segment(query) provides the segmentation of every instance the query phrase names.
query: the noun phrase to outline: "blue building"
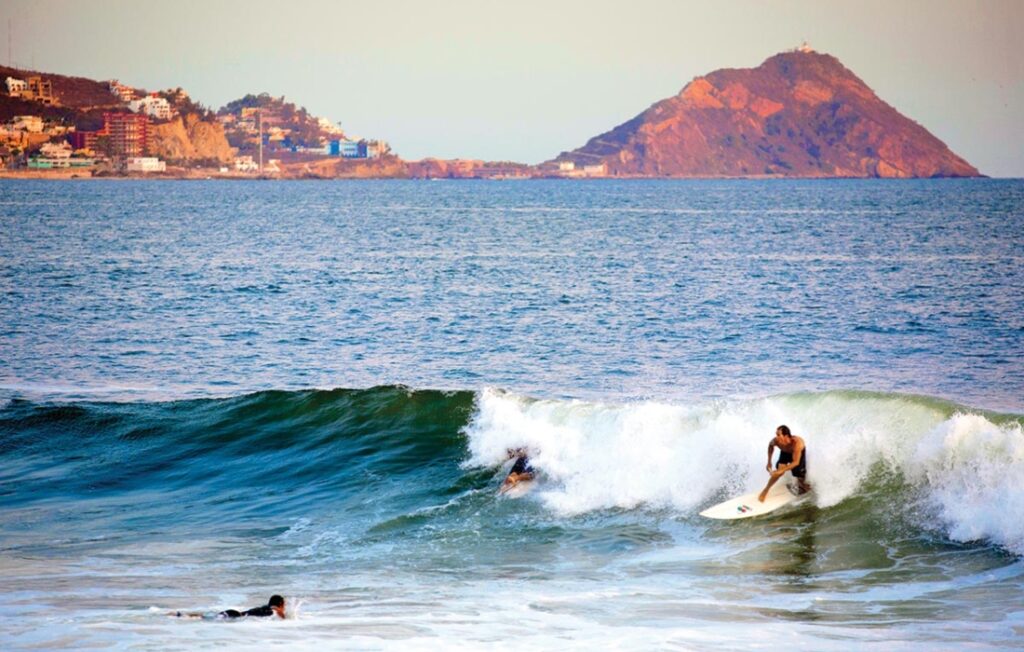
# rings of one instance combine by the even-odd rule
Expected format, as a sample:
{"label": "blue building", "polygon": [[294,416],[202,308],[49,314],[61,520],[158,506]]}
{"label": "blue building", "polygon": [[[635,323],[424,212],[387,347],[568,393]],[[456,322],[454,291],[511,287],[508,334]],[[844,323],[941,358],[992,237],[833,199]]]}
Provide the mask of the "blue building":
{"label": "blue building", "polygon": [[353,141],[347,140],[335,139],[330,141],[329,146],[329,154],[332,156],[339,156],[345,158],[367,158],[367,146],[365,141]]}

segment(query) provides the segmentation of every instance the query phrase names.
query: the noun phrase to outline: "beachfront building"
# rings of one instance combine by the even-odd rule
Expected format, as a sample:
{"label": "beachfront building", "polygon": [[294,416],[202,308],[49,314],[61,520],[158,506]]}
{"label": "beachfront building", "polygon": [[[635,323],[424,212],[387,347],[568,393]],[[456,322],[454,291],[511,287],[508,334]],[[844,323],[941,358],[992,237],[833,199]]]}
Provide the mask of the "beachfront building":
{"label": "beachfront building", "polygon": [[149,116],[130,113],[104,113],[104,130],[109,139],[111,156],[122,156],[128,158],[145,156],[148,146]]}
{"label": "beachfront building", "polygon": [[234,168],[236,172],[249,173],[255,173],[259,171],[259,166],[250,155],[245,155],[234,158]]}
{"label": "beachfront building", "polygon": [[129,108],[136,113],[141,113],[160,120],[169,120],[172,115],[171,107],[167,99],[166,99],[154,93],[137,100],[133,100],[129,102]]}
{"label": "beachfront building", "polygon": [[126,171],[131,172],[147,173],[154,172],[166,172],[166,163],[155,157],[132,157],[127,159],[126,164]]}
{"label": "beachfront building", "polygon": [[32,169],[50,169],[83,168],[92,166],[95,162],[93,158],[82,158],[72,157],[72,147],[65,142],[55,143],[44,143],[37,154],[28,160],[28,167]]}
{"label": "beachfront building", "polygon": [[358,159],[377,158],[385,154],[390,151],[388,144],[383,141],[352,140],[344,139],[331,139],[328,145],[328,154],[331,156],[339,156],[343,158]]}
{"label": "beachfront building", "polygon": [[68,134],[67,140],[74,149],[96,151],[101,149],[104,155],[127,158],[144,156],[147,152],[149,141],[149,117],[143,114],[127,113],[104,113],[104,127],[96,131],[78,131]]}
{"label": "beachfront building", "polygon": [[102,130],[98,131],[77,131],[67,134],[67,141],[75,151],[82,150],[93,152],[96,150],[97,140],[100,135]]}
{"label": "beachfront building", "polygon": [[49,142],[42,145],[39,152],[41,156],[49,158],[70,158],[72,153],[72,148],[67,142],[59,142],[57,143]]}

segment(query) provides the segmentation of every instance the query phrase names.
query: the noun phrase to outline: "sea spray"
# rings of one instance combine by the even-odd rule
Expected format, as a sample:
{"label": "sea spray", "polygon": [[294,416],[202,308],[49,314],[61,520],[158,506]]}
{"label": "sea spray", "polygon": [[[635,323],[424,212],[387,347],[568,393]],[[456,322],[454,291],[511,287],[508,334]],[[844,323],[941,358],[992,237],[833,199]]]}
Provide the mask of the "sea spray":
{"label": "sea spray", "polygon": [[[466,466],[495,466],[507,458],[506,450],[525,446],[533,451],[532,460],[544,480],[537,497],[549,508],[567,516],[601,509],[668,508],[688,517],[717,497],[760,488],[766,481],[767,445],[778,425],[785,423],[806,440],[810,481],[815,488],[815,504],[826,509],[855,496],[868,495],[884,510],[918,499],[938,510],[949,537],[960,541],[988,539],[1016,552],[1024,551],[1024,521],[1009,516],[1024,513],[1024,441],[1020,421],[1011,416],[998,425],[981,413],[964,413],[955,405],[924,397],[853,392],[804,393],[687,406],[650,401],[616,404],[566,400],[538,400],[495,389],[485,389],[477,396],[477,410],[465,430],[470,454]],[[879,474],[891,479],[879,488],[869,482]]]}

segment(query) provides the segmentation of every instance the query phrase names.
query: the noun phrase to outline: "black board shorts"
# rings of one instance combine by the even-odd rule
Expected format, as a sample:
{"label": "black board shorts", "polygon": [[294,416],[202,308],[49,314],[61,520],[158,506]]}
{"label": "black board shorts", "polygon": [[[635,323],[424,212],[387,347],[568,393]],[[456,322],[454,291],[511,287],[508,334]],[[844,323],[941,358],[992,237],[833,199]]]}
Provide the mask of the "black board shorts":
{"label": "black board shorts", "polygon": [[[803,479],[806,478],[806,468],[807,452],[804,448],[799,465],[792,469],[791,472],[794,477]],[[784,464],[792,463],[792,456],[789,452],[781,451],[776,466],[776,468]]]}
{"label": "black board shorts", "polygon": [[510,474],[515,473],[515,474],[532,473],[535,471],[526,456],[520,456],[516,461],[510,471]]}

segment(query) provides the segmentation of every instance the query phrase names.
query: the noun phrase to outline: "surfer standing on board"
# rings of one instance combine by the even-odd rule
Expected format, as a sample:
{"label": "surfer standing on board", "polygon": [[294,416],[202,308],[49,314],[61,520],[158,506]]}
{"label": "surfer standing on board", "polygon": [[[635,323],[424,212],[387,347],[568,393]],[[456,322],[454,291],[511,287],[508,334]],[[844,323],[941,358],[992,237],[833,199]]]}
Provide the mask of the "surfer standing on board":
{"label": "surfer standing on board", "polygon": [[[759,496],[758,501],[764,502],[770,489],[782,476],[786,471],[790,471],[797,482],[799,493],[803,494],[810,490],[810,484],[806,482],[806,455],[805,442],[801,437],[792,435],[788,426],[780,425],[776,431],[775,437],[768,444],[768,462],[766,468],[771,476],[766,486]],[[776,446],[780,451],[774,471],[772,467],[772,458]]]}
{"label": "surfer standing on board", "polygon": [[530,463],[528,454],[525,448],[507,449],[507,459],[517,458],[515,463],[499,489],[499,493],[505,493],[520,482],[532,480],[535,476],[534,470]]}

